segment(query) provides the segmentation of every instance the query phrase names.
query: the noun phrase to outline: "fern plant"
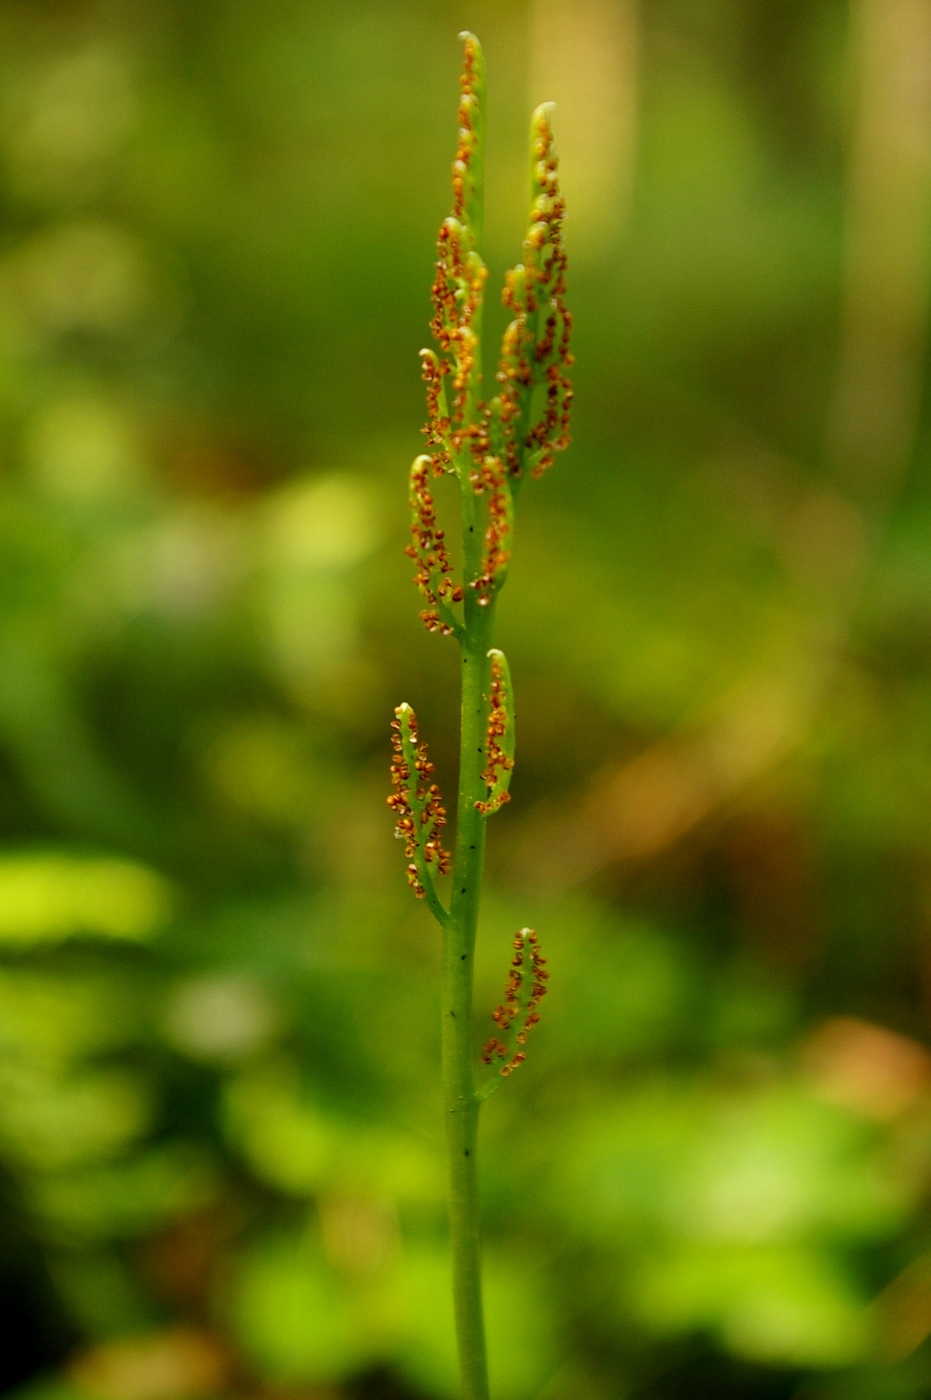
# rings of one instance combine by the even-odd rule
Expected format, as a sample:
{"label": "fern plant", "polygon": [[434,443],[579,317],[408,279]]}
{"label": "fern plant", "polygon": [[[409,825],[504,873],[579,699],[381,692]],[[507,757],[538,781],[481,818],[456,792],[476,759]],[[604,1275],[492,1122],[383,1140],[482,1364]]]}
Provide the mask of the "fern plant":
{"label": "fern plant", "polygon": [[[452,169],[453,208],[439,230],[431,328],[436,348],[421,351],[427,395],[427,453],[417,457],[410,473],[411,541],[406,550],[416,566],[414,581],[426,602],[420,616],[428,630],[456,640],[461,654],[461,722],[459,782],[454,852],[445,847],[446,812],[414,711],[405,703],[396,709],[392,727],[392,794],[388,797],[405,850],[409,883],[443,930],[442,1067],[448,1160],[454,1307],[464,1400],[489,1400],[482,1306],[477,1141],[480,1104],[523,1062],[527,1037],[537,1022],[548,974],[535,930],[518,930],[503,999],[492,1015],[496,1030],[482,1049],[483,1079],[478,1083],[473,1060],[473,965],[488,820],[508,801],[515,749],[514,699],[507,659],[493,644],[496,602],[510,567],[516,502],[525,479],[542,475],[569,441],[571,319],[565,303],[564,203],[560,193],[551,127],[552,103],[535,109],[530,128],[530,213],[521,262],[506,274],[503,301],[512,316],[502,340],[494,393],[487,398],[483,389],[481,321],[487,271],[482,256],[485,77],[482,49],[475,35],[465,32],[457,147]],[[444,529],[439,525],[430,482],[449,473],[459,482],[463,571],[457,581]],[[444,900],[440,881],[451,873],[451,894]]]}

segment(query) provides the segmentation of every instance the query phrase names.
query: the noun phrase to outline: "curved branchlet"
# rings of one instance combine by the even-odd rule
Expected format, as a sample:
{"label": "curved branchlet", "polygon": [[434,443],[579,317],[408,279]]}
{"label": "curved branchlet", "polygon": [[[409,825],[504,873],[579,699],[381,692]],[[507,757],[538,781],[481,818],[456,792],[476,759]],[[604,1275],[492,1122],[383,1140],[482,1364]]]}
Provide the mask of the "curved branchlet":
{"label": "curved branchlet", "polygon": [[[445,394],[437,395],[437,404],[444,397],[448,413],[432,419],[427,426],[427,438],[432,443],[441,442],[442,452],[434,455],[434,470],[438,475],[452,468],[460,477],[483,427],[474,414],[480,380],[479,355],[479,320],[487,269],[473,246],[470,230],[451,214],[441,225],[438,240],[436,275],[431,292],[434,309],[431,329],[440,351],[434,363],[424,354],[424,373],[430,391],[432,375],[438,376]],[[449,387],[441,383],[448,376],[452,379]],[[444,431],[444,419],[448,417],[448,428]]]}
{"label": "curved branchlet", "polygon": [[438,922],[446,924],[448,913],[435,890],[435,874],[444,875],[451,869],[451,855],[442,845],[442,833],[447,820],[439,788],[431,779],[435,767],[428,759],[426,744],[419,740],[416,714],[405,702],[397,707],[392,725],[392,749],[391,779],[394,790],[386,801],[396,815],[396,836],[405,842],[408,881],[418,898],[425,899]]}
{"label": "curved branchlet", "polygon": [[[423,372],[428,388],[428,423],[425,429],[436,473],[453,470],[461,476],[483,433],[480,393],[480,316],[487,270],[480,254],[483,215],[484,117],[484,61],[480,44],[473,34],[464,32],[464,65],[460,80],[457,150],[452,168],[453,206],[438,233],[436,273],[431,293],[434,312],[430,327],[440,353],[423,352]],[[452,379],[449,389],[444,382],[448,375]]]}
{"label": "curved branchlet", "polygon": [[446,379],[450,371],[449,363],[430,349],[422,349],[420,353],[422,364],[422,379],[426,385],[427,411],[427,423],[422,430],[427,440],[428,454],[435,475],[439,476],[456,470],[453,463],[450,437],[452,425],[448,403]]}
{"label": "curved branchlet", "polygon": [[499,1030],[486,1042],[482,1052],[482,1063],[498,1067],[498,1074],[478,1091],[481,1098],[487,1098],[500,1083],[501,1078],[509,1077],[526,1058],[525,1046],[530,1032],[540,1019],[538,1007],[547,990],[549,975],[536,932],[525,927],[518,931],[513,942],[514,951],[503,1000],[491,1015]]}
{"label": "curved branchlet", "polygon": [[510,800],[509,786],[515,762],[515,720],[512,688],[509,667],[504,653],[498,649],[491,649],[488,653],[491,662],[489,708],[486,736],[486,767],[481,776],[488,787],[487,800],[475,802],[476,808],[486,816],[492,815]]}
{"label": "curved branchlet", "polygon": [[505,581],[511,556],[510,543],[514,520],[514,504],[513,489],[504,460],[499,456],[489,455],[474,464],[470,474],[470,480],[474,491],[485,498],[485,523],[480,573],[468,584],[476,593],[479,606],[487,606]]}
{"label": "curved branchlet", "polygon": [[[501,388],[490,406],[492,445],[501,453],[511,476],[519,481],[527,472],[538,477],[552,464],[555,454],[569,446],[569,417],[573,394],[566,372],[574,361],[569,349],[572,321],[565,302],[567,261],[563,241],[564,200],[560,191],[551,122],[552,103],[544,103],[534,111],[530,129],[531,199],[529,226],[523,245],[524,261],[507,273],[502,302],[514,315],[503,336],[497,379]],[[536,389],[542,390],[542,404],[534,403]]]}
{"label": "curved branchlet", "polygon": [[444,635],[459,635],[463,629],[450,606],[463,600],[464,589],[452,579],[453,568],[443,528],[438,527],[434,499],[429,487],[431,457],[423,453],[415,459],[410,472],[411,543],[405,551],[417,566],[413,581],[429,604],[419,615],[428,631],[438,631]]}
{"label": "curved branchlet", "polygon": [[485,92],[484,57],[475,35],[463,32],[464,55],[460,86],[457,147],[452,169],[452,210],[439,229],[435,278],[431,292],[434,313],[429,327],[439,350],[421,350],[423,378],[427,386],[427,423],[424,430],[435,473],[453,472],[466,481],[474,461],[481,460],[488,448],[484,404],[481,400],[480,327],[483,292],[488,273],[481,256],[484,192],[484,126]]}

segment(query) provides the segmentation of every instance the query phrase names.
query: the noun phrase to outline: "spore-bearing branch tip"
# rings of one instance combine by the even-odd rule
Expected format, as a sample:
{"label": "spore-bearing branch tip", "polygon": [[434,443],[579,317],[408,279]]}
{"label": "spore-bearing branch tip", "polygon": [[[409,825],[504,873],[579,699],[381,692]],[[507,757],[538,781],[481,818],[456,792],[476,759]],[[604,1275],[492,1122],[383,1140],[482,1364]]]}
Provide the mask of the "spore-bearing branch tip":
{"label": "spore-bearing branch tip", "polygon": [[481,1094],[485,1098],[502,1079],[509,1077],[526,1059],[525,1045],[530,1032],[540,1019],[538,1007],[546,993],[549,974],[535,929],[523,928],[518,931],[513,942],[514,951],[503,1000],[491,1015],[499,1032],[487,1041],[482,1052],[482,1063],[489,1066],[499,1065],[498,1076],[485,1086]]}
{"label": "spore-bearing branch tip", "polygon": [[463,587],[452,579],[453,568],[444,530],[438,526],[434,500],[428,484],[434,459],[425,453],[415,459],[410,472],[411,542],[404,552],[417,564],[413,581],[429,604],[419,615],[428,631],[438,631],[447,636],[461,634],[462,627],[452,610],[452,604],[461,602],[464,596]]}
{"label": "spore-bearing branch tip", "polygon": [[427,747],[419,738],[416,714],[408,704],[402,703],[395,710],[391,726],[392,749],[391,778],[394,791],[386,799],[396,818],[395,835],[405,843],[408,882],[418,898],[426,899],[439,922],[444,922],[448,914],[435,891],[435,874],[446,875],[451,867],[451,856],[442,843],[442,835],[447,819],[438,785],[431,780],[435,768],[428,756]]}
{"label": "spore-bearing branch tip", "polygon": [[491,649],[488,654],[491,664],[490,673],[491,677],[485,750],[486,754],[486,767],[481,776],[488,788],[487,799],[476,801],[475,806],[485,817],[492,815],[510,800],[509,786],[515,763],[515,721],[512,688],[508,664],[504,653],[498,649]]}

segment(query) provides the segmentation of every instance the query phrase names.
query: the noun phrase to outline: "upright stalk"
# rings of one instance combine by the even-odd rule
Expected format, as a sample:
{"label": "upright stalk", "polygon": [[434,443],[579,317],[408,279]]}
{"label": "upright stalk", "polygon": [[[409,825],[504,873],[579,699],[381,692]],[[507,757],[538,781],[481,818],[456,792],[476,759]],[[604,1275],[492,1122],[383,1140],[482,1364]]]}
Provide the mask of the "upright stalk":
{"label": "upright stalk", "polygon": [[475,1090],[473,1069],[472,1018],[474,951],[482,888],[486,819],[474,805],[485,797],[484,769],[489,667],[488,657],[493,621],[493,605],[483,610],[473,605],[466,608],[465,635],[462,640],[461,688],[460,774],[453,886],[449,920],[445,927],[442,1002],[442,1069],[449,1178],[450,1224],[455,1318],[465,1400],[489,1400],[481,1288],[481,1253],[477,1161],[477,1136],[480,1101]]}
{"label": "upright stalk", "polygon": [[[440,228],[431,328],[439,350],[422,351],[428,406],[427,453],[415,459],[410,475],[411,535],[407,553],[416,562],[415,582],[428,603],[420,615],[428,630],[457,638],[461,652],[461,729],[455,856],[443,847],[446,812],[412,708],[399,705],[393,723],[392,806],[406,851],[408,881],[443,928],[442,1069],[448,1160],[453,1292],[463,1400],[489,1400],[482,1300],[477,1144],[480,1104],[524,1061],[526,1038],[536,1023],[548,976],[535,931],[519,929],[502,1002],[491,1015],[498,1031],[483,1046],[484,1083],[475,1084],[472,1041],[474,953],[481,895],[487,820],[508,801],[515,740],[513,695],[507,660],[492,644],[497,594],[507,578],[517,490],[526,475],[540,475],[568,443],[570,318],[564,303],[566,262],[562,244],[563,201],[559,193],[547,104],[535,111],[531,126],[531,208],[523,262],[507,274],[503,300],[514,316],[504,335],[496,378],[499,389],[487,404],[483,399],[480,336],[485,267],[480,253],[483,201],[484,62],[476,37],[466,33],[457,153],[453,165],[453,211]],[[460,482],[464,578],[457,584],[443,530],[438,525],[429,478],[453,474]],[[452,888],[448,908],[438,891],[436,878],[452,874]]]}

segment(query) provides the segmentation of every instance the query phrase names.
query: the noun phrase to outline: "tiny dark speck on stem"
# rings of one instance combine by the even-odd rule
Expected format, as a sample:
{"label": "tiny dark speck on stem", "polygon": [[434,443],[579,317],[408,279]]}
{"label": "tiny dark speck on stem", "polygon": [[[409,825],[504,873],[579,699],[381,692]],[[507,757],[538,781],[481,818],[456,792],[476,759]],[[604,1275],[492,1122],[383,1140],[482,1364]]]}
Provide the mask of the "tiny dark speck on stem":
{"label": "tiny dark speck on stem", "polygon": [[461,956],[461,960],[466,960],[467,956],[466,954],[462,954]]}
{"label": "tiny dark speck on stem", "polygon": [[470,1152],[467,1148],[464,1153],[465,1156],[468,1157],[470,1156]]}

